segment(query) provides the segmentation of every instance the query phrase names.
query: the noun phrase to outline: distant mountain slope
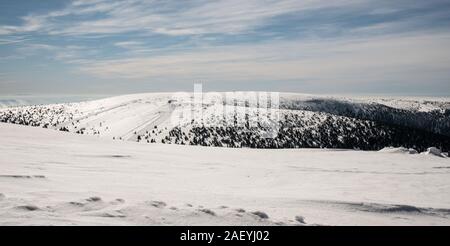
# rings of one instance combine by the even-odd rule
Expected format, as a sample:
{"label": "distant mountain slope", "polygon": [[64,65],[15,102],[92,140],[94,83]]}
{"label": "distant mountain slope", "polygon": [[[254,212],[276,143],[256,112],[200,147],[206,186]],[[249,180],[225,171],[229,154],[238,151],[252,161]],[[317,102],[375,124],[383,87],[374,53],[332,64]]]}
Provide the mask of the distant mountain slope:
{"label": "distant mountain slope", "polygon": [[[238,106],[226,101],[207,102],[198,107],[192,97],[174,99],[171,93],[146,93],[121,96],[92,101],[76,103],[30,106],[0,109],[0,122],[37,126],[82,134],[95,135],[117,139],[152,143],[156,142],[180,144],[233,147],[268,148],[332,148],[376,150],[391,146],[414,148],[420,152],[433,145],[447,152],[450,148],[450,102],[443,100],[436,101],[404,99],[352,99],[296,94],[281,94],[280,101],[279,117],[276,121],[277,127],[273,136],[268,138],[266,133],[274,130],[270,122],[261,121],[261,111],[243,103]],[[195,115],[201,107],[203,118],[190,120],[174,117],[187,111]],[[243,97],[237,101],[247,99]]]}
{"label": "distant mountain slope", "polygon": [[350,149],[377,150],[391,146],[413,148],[421,152],[431,146],[435,146],[443,150],[448,151],[450,144],[450,138],[446,136],[432,133],[412,128],[386,124],[372,121],[332,115],[327,113],[304,111],[284,112],[280,127],[275,138],[263,138],[261,128],[233,127],[216,127],[194,126],[188,130],[178,127],[174,128],[163,141],[167,143],[187,144],[209,146],[243,147],[260,148],[329,148]]}
{"label": "distant mountain slope", "polygon": [[427,111],[419,110],[413,106],[409,109],[401,108],[397,108],[374,102],[354,102],[329,98],[319,98],[321,99],[298,100],[281,100],[281,108],[297,110],[305,110],[317,112],[326,112],[331,114],[369,120],[394,125],[405,126],[420,129],[426,131],[450,136],[450,103],[441,103],[439,108],[433,108]]}

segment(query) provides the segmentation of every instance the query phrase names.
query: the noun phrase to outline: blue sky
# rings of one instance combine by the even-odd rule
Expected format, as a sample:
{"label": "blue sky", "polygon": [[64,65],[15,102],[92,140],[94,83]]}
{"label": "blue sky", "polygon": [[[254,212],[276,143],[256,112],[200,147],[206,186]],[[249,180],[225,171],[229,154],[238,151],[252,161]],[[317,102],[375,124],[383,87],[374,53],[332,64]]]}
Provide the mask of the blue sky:
{"label": "blue sky", "polygon": [[450,0],[398,0],[394,1],[380,0],[294,0],[233,0],[219,1],[205,0],[183,1],[131,0],[0,0],[0,94],[117,94],[139,92],[192,90],[194,82],[202,82],[204,90],[266,90],[330,94],[380,94],[449,96],[450,90]]}

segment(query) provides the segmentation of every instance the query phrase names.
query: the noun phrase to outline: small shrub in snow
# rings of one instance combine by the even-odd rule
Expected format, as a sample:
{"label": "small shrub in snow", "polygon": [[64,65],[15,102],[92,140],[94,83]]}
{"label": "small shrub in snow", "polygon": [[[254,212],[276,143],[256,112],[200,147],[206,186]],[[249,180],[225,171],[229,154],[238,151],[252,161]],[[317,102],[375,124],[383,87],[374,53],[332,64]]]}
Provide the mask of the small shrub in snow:
{"label": "small shrub in snow", "polygon": [[270,217],[265,213],[260,211],[256,211],[251,213],[261,218],[262,219],[267,219]]}
{"label": "small shrub in snow", "polygon": [[199,211],[210,215],[215,216],[216,215],[215,212],[209,209],[203,208],[205,209],[199,209]]}
{"label": "small shrub in snow", "polygon": [[300,223],[305,224],[306,224],[305,220],[303,216],[295,216],[295,220]]}
{"label": "small shrub in snow", "polygon": [[90,202],[96,202],[101,201],[101,198],[96,196],[92,197],[91,197],[87,199],[86,200]]}
{"label": "small shrub in snow", "polygon": [[34,205],[22,205],[24,206],[19,206],[16,208],[21,209],[28,211],[34,211],[39,210],[39,207],[38,207]]}
{"label": "small shrub in snow", "polygon": [[166,206],[167,204],[165,202],[159,201],[152,201],[151,200],[150,205],[157,208],[162,208]]}

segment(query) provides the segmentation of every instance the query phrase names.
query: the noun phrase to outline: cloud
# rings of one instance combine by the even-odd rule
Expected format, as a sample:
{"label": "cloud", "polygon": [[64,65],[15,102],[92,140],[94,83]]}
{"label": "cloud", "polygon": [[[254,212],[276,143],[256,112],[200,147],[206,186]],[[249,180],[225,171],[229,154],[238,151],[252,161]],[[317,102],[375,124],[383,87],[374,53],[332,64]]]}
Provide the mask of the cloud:
{"label": "cloud", "polygon": [[[93,58],[99,55],[98,51],[89,47],[76,45],[67,45],[63,46],[59,45],[51,45],[39,43],[31,43],[29,44],[25,44],[18,48],[16,53],[18,58],[26,58],[35,57],[50,59],[68,64],[86,64],[89,59],[92,63],[95,59]],[[11,59],[16,57],[14,55]]]}
{"label": "cloud", "polygon": [[15,44],[21,43],[26,41],[30,39],[20,36],[10,36],[8,37],[0,38],[0,45],[4,45]]}
{"label": "cloud", "polygon": [[[20,26],[0,26],[0,33],[5,34],[38,31],[46,32],[51,35],[80,35],[103,34],[113,34],[129,32],[156,33],[170,35],[186,35],[220,33],[237,33],[247,31],[263,23],[269,18],[294,12],[337,6],[350,5],[355,1],[347,0],[321,1],[273,0],[265,1],[263,5],[259,0],[240,1],[236,0],[223,0],[217,1],[201,0],[185,2],[175,1],[151,1],[122,0],[118,1],[74,1],[65,8],[40,15],[31,15],[23,18],[24,24]],[[68,19],[69,16],[83,16],[86,18],[74,19]]]}
{"label": "cloud", "polygon": [[3,25],[5,26],[0,26],[0,35],[7,35],[21,33],[31,32],[39,30],[43,27],[45,20],[46,19],[41,16],[25,16],[21,18],[24,23],[23,25],[19,26],[14,26],[8,25],[10,26]]}
{"label": "cloud", "polygon": [[148,57],[143,57],[97,61],[86,64],[80,68],[83,72],[103,78],[113,78],[136,79],[168,78],[176,80],[194,80],[198,78],[204,78],[216,81],[253,81],[261,79],[275,81],[296,80],[300,81],[307,79],[326,84],[334,85],[338,82],[346,84],[360,84],[394,80],[415,82],[419,78],[448,75],[450,70],[450,51],[446,48],[450,39],[450,35],[434,34],[424,35],[420,33],[415,35],[401,36],[386,36],[374,39],[338,39],[319,41],[276,41],[255,45],[217,46],[179,53]]}
{"label": "cloud", "polygon": [[[261,33],[261,37],[270,37],[271,28],[281,28],[282,36],[303,32],[307,35],[321,35],[321,33],[338,33],[352,31],[362,33],[372,33],[405,30],[412,28],[427,28],[426,24],[430,25],[434,24],[448,16],[450,7],[440,0],[422,1],[414,1],[399,0],[394,2],[385,0],[336,0],[332,1],[318,0],[299,1],[295,0],[269,0],[262,2],[258,0],[249,0],[245,1],[231,0],[158,1],[142,0],[78,0],[72,2],[65,7],[42,14],[30,14],[22,17],[22,25],[0,25],[0,35],[6,35],[35,32],[52,36],[90,37],[127,35],[151,36],[158,35],[173,36],[188,36],[192,37],[203,36],[207,39],[214,35],[258,35],[260,28],[267,28]],[[283,17],[291,17],[283,22]]]}
{"label": "cloud", "polygon": [[56,46],[46,44],[36,43],[32,43],[30,44],[25,44],[16,49],[16,53],[24,57],[34,55],[42,52],[46,52],[46,53],[54,51],[58,49],[58,47]]}
{"label": "cloud", "polygon": [[440,83],[450,76],[448,42],[450,5],[443,0],[420,1],[416,0],[337,0],[333,1],[317,0],[245,0],[202,0],[180,1],[138,0],[74,0],[62,8],[44,12],[32,12],[24,16],[18,16],[19,23],[0,25],[0,45],[16,44],[11,50],[5,49],[10,56],[33,57],[38,63],[48,58],[64,64],[81,76],[88,75],[107,80],[142,81],[166,80],[171,81],[190,81],[198,79],[226,82],[273,81],[307,81],[325,86],[391,83],[415,84],[420,80],[432,83]]}
{"label": "cloud", "polygon": [[135,41],[124,41],[120,42],[116,42],[114,45],[121,48],[128,49],[134,49],[143,47],[145,44],[146,43]]}

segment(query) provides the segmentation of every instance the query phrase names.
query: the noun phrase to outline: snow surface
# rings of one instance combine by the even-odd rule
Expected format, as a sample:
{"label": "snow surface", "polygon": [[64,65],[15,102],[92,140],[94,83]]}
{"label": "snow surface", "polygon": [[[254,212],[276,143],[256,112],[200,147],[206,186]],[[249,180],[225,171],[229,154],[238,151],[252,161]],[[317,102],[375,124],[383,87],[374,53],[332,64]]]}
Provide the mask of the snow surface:
{"label": "snow surface", "polygon": [[[31,127],[0,123],[0,225],[274,225],[304,225],[295,219],[303,217],[306,225],[450,225],[450,159],[431,155],[406,154],[401,151],[356,151],[308,149],[239,149],[176,145],[170,144],[146,144],[129,141],[121,141]],[[269,219],[263,219],[252,213],[260,211],[268,215]],[[84,103],[85,108],[95,110],[90,103]]]}

